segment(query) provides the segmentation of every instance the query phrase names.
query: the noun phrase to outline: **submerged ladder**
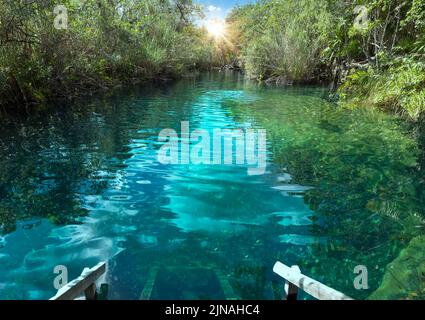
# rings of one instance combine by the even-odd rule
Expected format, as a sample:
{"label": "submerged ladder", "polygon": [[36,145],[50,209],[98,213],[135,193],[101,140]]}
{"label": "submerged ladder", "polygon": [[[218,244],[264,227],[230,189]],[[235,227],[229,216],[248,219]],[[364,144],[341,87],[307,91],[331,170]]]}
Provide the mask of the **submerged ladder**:
{"label": "submerged ladder", "polygon": [[[238,298],[235,294],[228,280],[222,273],[220,270],[213,270],[212,268],[190,267],[185,267],[183,268],[179,267],[167,266],[162,269],[169,271],[178,270],[183,270],[187,271],[203,269],[205,270],[214,272],[217,280],[220,286],[224,296],[226,300],[238,300]],[[155,265],[149,269],[148,276],[141,294],[140,295],[139,300],[151,300],[153,297],[153,291],[157,278],[159,272],[162,266],[159,265]]]}

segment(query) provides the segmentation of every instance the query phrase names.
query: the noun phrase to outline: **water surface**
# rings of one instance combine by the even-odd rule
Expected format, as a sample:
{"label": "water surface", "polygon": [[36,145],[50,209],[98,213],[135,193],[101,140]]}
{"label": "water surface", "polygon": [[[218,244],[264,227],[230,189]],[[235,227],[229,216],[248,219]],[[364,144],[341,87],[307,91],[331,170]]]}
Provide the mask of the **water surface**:
{"label": "water surface", "polygon": [[[386,264],[392,261],[417,231],[414,214],[423,214],[418,174],[415,170],[419,150],[412,136],[397,118],[380,112],[363,110],[352,111],[342,110],[328,101],[326,89],[313,87],[272,88],[245,81],[240,74],[209,74],[171,84],[121,90],[111,95],[84,99],[72,105],[61,103],[28,116],[10,116],[2,118],[0,156],[0,299],[46,299],[55,294],[53,269],[57,265],[66,265],[71,279],[79,275],[84,267],[109,260],[110,299],[139,299],[148,279],[156,279],[151,299],[277,299],[282,293],[282,283],[271,271],[276,259],[290,265],[298,264],[304,273],[356,298],[365,298],[380,285]],[[248,175],[245,165],[163,165],[157,161],[158,133],[166,127],[180,131],[180,121],[189,121],[192,129],[237,128],[266,128],[268,138],[267,167],[264,175]],[[369,290],[354,290],[354,266],[363,264],[369,268]]]}

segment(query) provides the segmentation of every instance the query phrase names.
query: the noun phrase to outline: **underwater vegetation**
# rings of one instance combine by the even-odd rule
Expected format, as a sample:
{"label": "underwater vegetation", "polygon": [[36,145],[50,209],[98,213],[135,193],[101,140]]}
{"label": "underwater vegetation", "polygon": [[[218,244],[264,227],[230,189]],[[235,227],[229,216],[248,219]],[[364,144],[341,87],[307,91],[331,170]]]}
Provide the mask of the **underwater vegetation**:
{"label": "underwater vegetation", "polygon": [[[395,117],[372,109],[360,109],[348,110],[320,98],[297,94],[303,89],[287,89],[284,103],[277,102],[280,98],[278,89],[270,88],[264,103],[260,99],[254,104],[247,103],[229,102],[228,107],[242,120],[255,119],[256,123],[267,130],[274,162],[278,164],[282,171],[290,174],[293,183],[312,186],[312,190],[307,190],[304,199],[314,213],[313,219],[321,222],[314,224],[312,232],[317,236],[324,235],[332,237],[324,244],[311,245],[312,255],[317,257],[316,261],[310,257],[305,260],[301,259],[300,265],[307,265],[315,270],[319,276],[329,274],[328,270],[333,269],[333,280],[323,276],[324,281],[336,281],[335,286],[341,285],[338,279],[347,279],[347,270],[353,270],[354,266],[362,263],[374,269],[370,274],[377,283],[381,273],[389,268],[385,265],[396,257],[402,248],[406,247],[412,239],[424,234],[424,221],[422,175],[420,163],[421,149],[412,131]],[[339,270],[331,267],[335,263],[347,265]],[[357,293],[353,290],[344,292],[355,297]],[[415,291],[418,296],[421,287],[416,287]],[[385,298],[382,289],[380,298]]]}

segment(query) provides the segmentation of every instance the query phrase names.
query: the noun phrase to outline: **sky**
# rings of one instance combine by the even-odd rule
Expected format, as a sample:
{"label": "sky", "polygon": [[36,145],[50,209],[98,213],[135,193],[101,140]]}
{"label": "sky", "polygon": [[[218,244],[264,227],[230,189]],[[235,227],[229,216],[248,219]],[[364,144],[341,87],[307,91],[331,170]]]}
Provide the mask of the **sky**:
{"label": "sky", "polygon": [[241,5],[254,2],[254,0],[194,0],[205,7],[206,20],[213,19],[220,19],[224,20],[227,14],[230,12],[231,8],[237,5]]}

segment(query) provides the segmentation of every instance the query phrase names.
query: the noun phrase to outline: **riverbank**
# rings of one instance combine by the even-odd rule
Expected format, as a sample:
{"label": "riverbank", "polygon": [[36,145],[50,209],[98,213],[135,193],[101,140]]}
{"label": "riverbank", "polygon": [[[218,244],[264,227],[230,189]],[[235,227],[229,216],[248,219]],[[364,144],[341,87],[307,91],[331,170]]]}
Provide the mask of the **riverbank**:
{"label": "riverbank", "polygon": [[130,2],[123,4],[116,0],[86,1],[82,4],[71,1],[62,1],[59,10],[54,0],[25,2],[13,1],[0,3],[0,83],[0,105],[30,111],[32,106],[45,103],[53,98],[88,95],[99,90],[108,90],[118,85],[177,78],[189,71],[207,69],[211,64],[213,46],[205,30],[195,26],[194,21],[198,14],[199,8],[190,1],[175,1],[166,2],[155,0],[140,5]]}
{"label": "riverbank", "polygon": [[332,83],[331,87],[344,105],[354,108],[359,107],[374,107],[396,113],[414,121],[418,120],[425,111],[425,8],[423,1],[411,0],[400,3],[394,0],[372,1],[364,1],[360,4],[335,0],[324,2],[309,0],[276,0],[237,7],[229,15],[227,19],[230,31],[228,41],[236,47],[227,45],[229,61],[237,59],[250,78],[286,85],[295,83],[322,82]]}
{"label": "riverbank", "polygon": [[195,23],[200,16],[200,6],[190,1],[173,1],[166,3],[155,0],[140,6],[128,2],[119,10],[105,1],[88,1],[82,6],[70,1],[62,2],[66,12],[56,13],[54,1],[26,3],[22,6],[15,2],[1,3],[0,52],[0,105],[30,111],[32,106],[45,103],[53,98],[70,98],[116,87],[140,82],[176,79],[187,73],[223,66],[236,66],[242,69],[248,78],[280,85],[315,83],[328,83],[344,105],[351,107],[374,107],[397,113],[415,121],[421,117],[425,107],[425,45],[425,8],[420,0],[408,0],[399,5],[395,0],[366,1],[360,6],[335,0],[324,2],[309,0],[273,0],[234,7],[226,18],[226,24],[220,25],[221,33],[212,35]]}

